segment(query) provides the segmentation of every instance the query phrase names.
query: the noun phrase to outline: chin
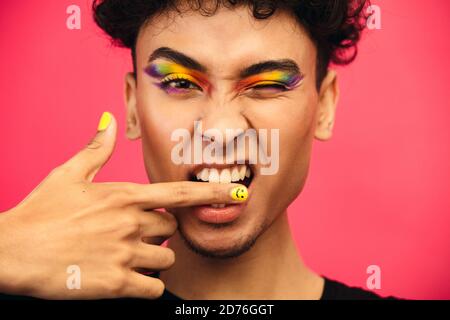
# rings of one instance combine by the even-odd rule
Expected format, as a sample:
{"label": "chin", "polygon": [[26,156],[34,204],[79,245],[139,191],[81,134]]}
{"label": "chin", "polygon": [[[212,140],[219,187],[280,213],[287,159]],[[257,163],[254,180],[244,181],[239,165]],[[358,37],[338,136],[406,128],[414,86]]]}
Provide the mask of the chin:
{"label": "chin", "polygon": [[[224,259],[238,257],[251,249],[256,242],[258,238],[263,232],[264,228],[261,223],[257,224],[249,221],[244,225],[243,221],[234,221],[230,223],[220,224],[210,224],[199,221],[194,222],[195,221],[181,221],[179,225],[179,234],[187,246],[196,253],[204,257]],[[256,224],[260,227],[255,227]]]}

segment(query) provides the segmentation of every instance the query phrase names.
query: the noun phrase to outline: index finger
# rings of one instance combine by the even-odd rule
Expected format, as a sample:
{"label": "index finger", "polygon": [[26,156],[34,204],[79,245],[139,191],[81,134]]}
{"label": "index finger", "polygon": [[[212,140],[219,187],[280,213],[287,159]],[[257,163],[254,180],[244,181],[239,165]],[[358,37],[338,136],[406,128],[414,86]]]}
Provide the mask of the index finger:
{"label": "index finger", "polygon": [[236,204],[241,203],[247,200],[249,194],[245,185],[233,183],[217,183],[180,181],[178,182],[169,182],[150,184],[145,185],[141,184],[127,184],[130,191],[130,203],[137,204],[146,209],[168,208],[215,204]]}

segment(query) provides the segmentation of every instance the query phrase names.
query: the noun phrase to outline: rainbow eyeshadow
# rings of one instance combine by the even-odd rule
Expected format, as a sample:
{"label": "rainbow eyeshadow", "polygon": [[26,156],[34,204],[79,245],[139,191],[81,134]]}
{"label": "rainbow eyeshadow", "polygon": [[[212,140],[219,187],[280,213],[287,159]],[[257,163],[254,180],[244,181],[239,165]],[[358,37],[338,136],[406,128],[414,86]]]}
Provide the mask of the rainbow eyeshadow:
{"label": "rainbow eyeshadow", "polygon": [[279,70],[274,70],[276,71],[265,72],[249,77],[239,82],[237,86],[236,90],[241,91],[239,90],[245,89],[254,85],[258,86],[281,85],[285,86],[287,90],[291,90],[295,88],[301,81],[304,77],[302,74],[298,73],[287,72]]}
{"label": "rainbow eyeshadow", "polygon": [[[150,76],[160,80],[162,82],[157,85],[161,88],[164,88],[166,83],[176,80],[183,80],[191,82],[199,87],[208,91],[210,87],[210,85],[203,73],[196,70],[192,70],[173,62],[163,62],[159,63],[154,63],[145,68],[144,71]],[[183,92],[183,89],[179,89],[171,87],[166,89],[173,93]]]}

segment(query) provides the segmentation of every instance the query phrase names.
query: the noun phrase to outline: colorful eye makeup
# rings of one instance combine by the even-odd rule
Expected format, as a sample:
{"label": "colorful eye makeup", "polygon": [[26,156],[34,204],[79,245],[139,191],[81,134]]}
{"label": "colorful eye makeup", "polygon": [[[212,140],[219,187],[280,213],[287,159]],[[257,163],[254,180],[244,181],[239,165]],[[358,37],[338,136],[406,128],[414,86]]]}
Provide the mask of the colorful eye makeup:
{"label": "colorful eye makeup", "polygon": [[204,74],[198,71],[189,69],[173,62],[163,62],[161,63],[154,63],[145,68],[145,72],[150,76],[160,80],[157,86],[169,93],[177,94],[181,93],[185,93],[190,90],[196,89],[201,91],[204,90],[209,91],[210,85]]}
{"label": "colorful eye makeup", "polygon": [[253,87],[254,88],[271,88],[276,90],[280,90],[280,89],[285,91],[293,89],[299,85],[304,76],[299,73],[292,73],[281,71],[275,70],[277,71],[264,72],[244,79],[237,84],[236,90],[241,91],[241,90]]}
{"label": "colorful eye makeup", "polygon": [[[167,62],[153,63],[144,69],[148,75],[159,80],[156,85],[161,89],[170,94],[182,94],[191,93],[195,90],[200,91],[205,91],[209,92],[212,86],[204,73],[199,71],[190,69],[176,63],[167,61]],[[277,93],[295,89],[300,83],[304,77],[301,73],[297,72],[278,70],[273,70],[253,75],[239,81],[234,89],[238,92],[253,89],[258,91],[258,93]]]}

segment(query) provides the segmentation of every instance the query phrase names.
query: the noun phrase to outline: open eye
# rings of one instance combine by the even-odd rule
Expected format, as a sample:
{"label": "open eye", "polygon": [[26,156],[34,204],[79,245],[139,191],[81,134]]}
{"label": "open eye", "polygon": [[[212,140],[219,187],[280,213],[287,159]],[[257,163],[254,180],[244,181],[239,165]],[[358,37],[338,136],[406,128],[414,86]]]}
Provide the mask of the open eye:
{"label": "open eye", "polygon": [[167,88],[180,89],[187,89],[185,90],[192,89],[196,89],[201,90],[201,88],[188,80],[183,80],[179,79],[181,80],[171,80],[167,82],[162,83],[163,87],[167,89]]}
{"label": "open eye", "polygon": [[161,81],[161,88],[166,91],[170,93],[185,93],[193,90],[197,90],[202,91],[202,88],[197,84],[193,78],[187,75],[178,75],[169,75]]}

